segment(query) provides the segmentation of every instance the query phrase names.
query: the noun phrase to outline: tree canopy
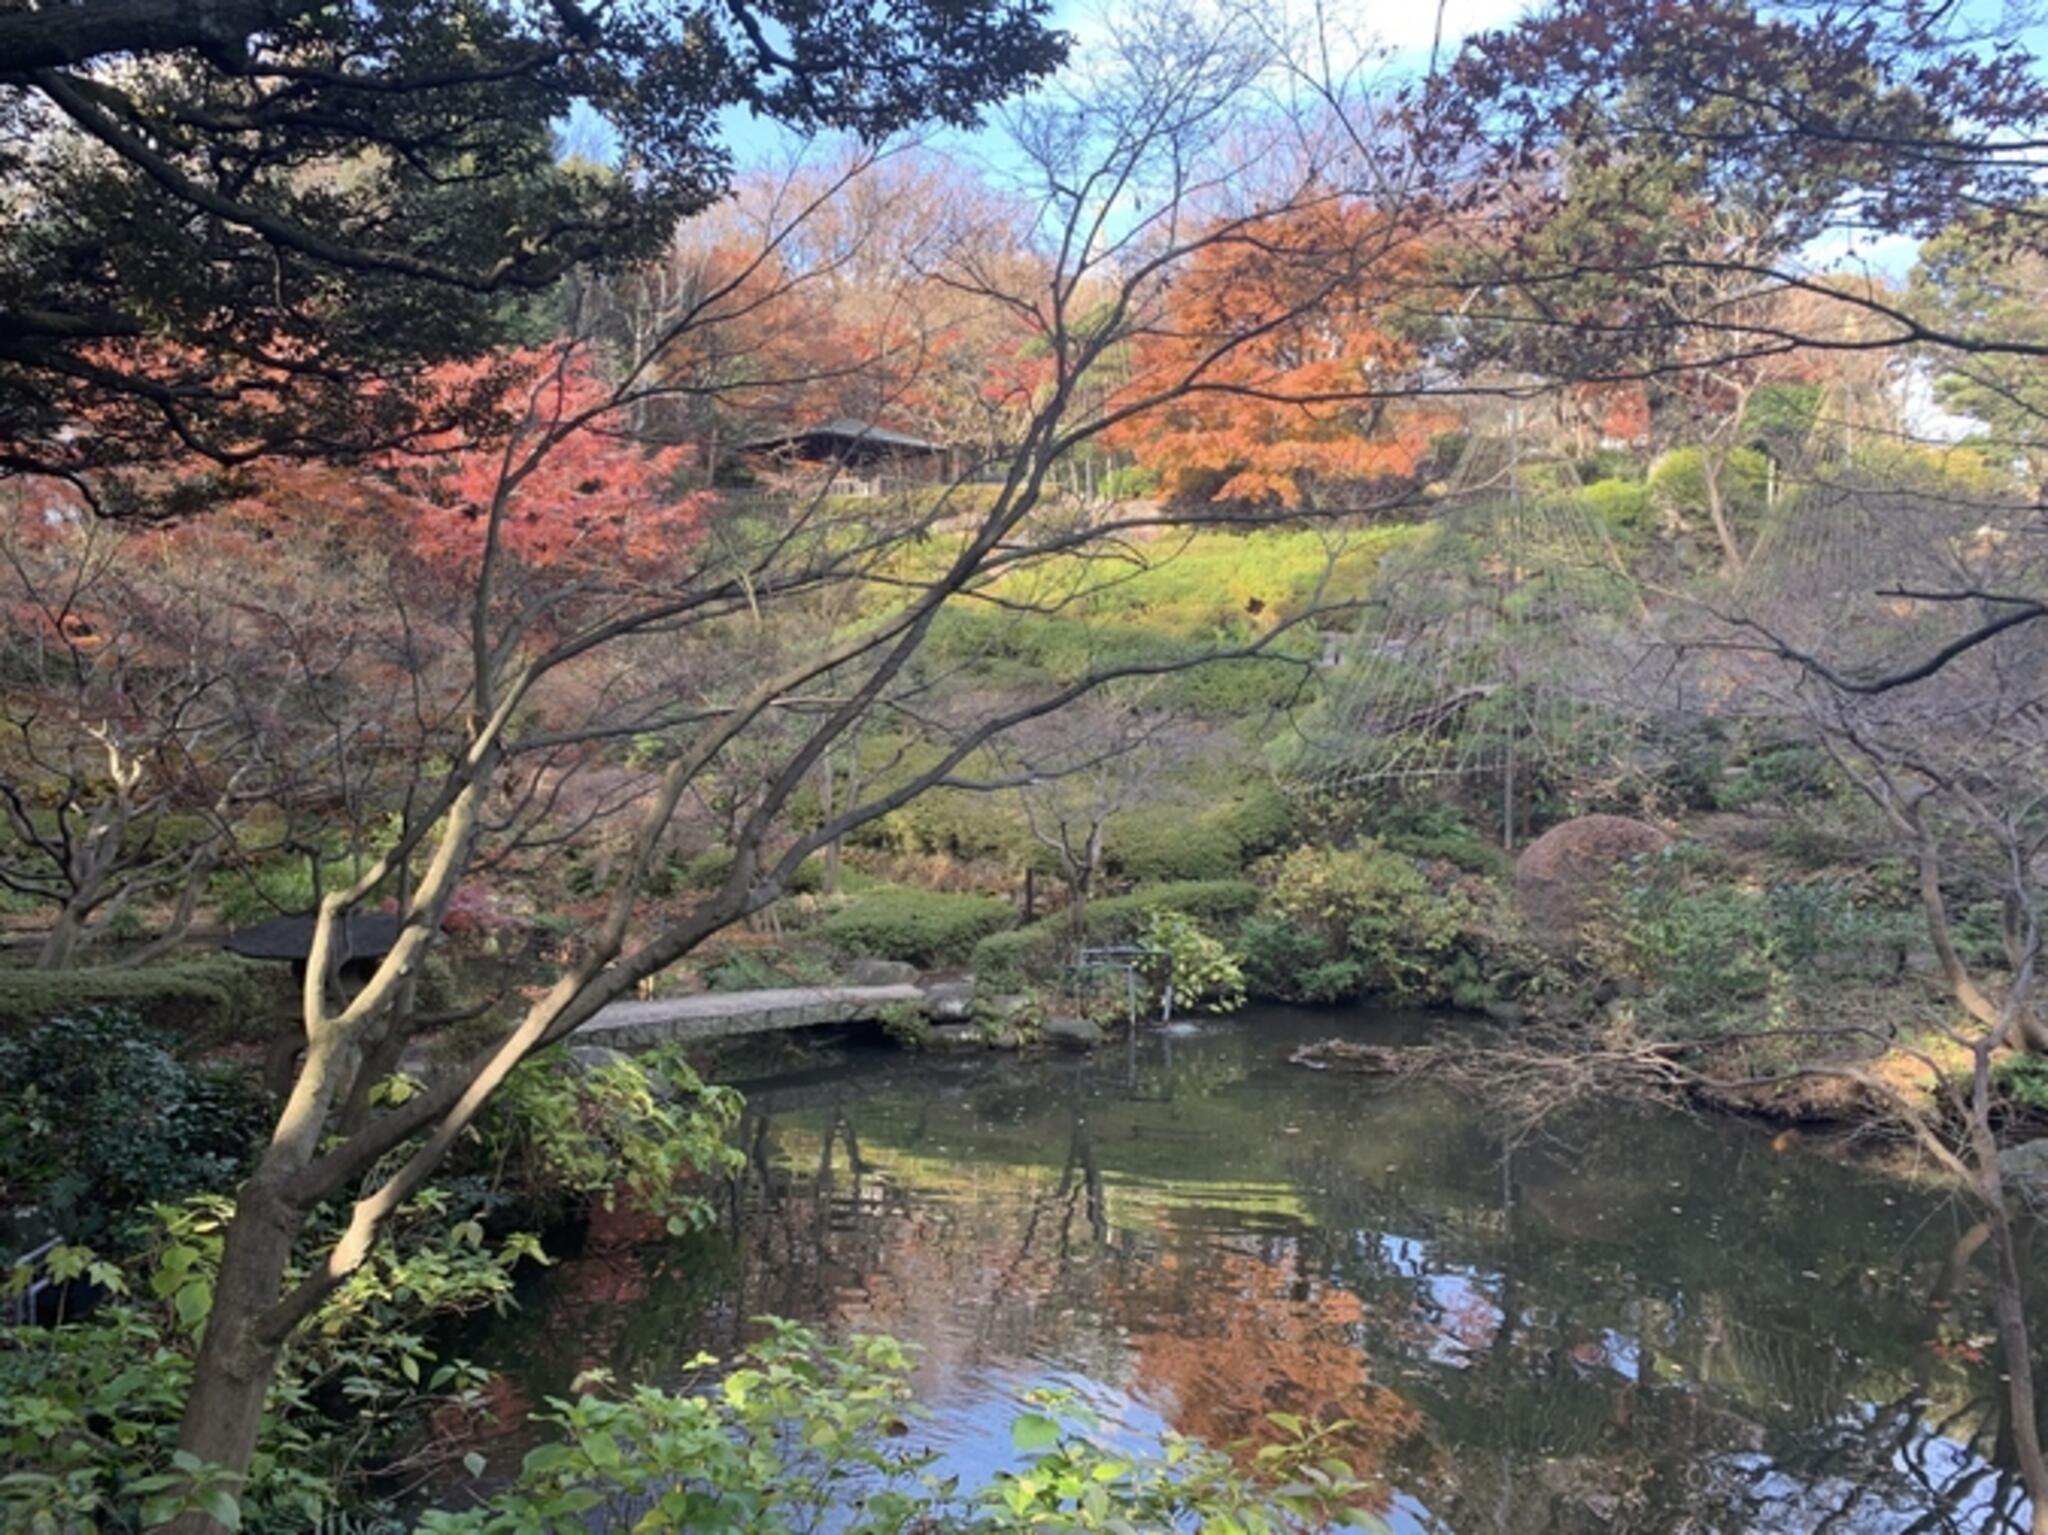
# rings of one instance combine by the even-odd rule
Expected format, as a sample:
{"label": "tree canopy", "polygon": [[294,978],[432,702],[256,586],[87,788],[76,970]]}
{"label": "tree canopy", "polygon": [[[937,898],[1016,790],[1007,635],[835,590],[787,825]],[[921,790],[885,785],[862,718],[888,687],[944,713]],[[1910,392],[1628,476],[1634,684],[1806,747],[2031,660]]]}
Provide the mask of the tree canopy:
{"label": "tree canopy", "polygon": [[[400,445],[492,411],[500,380],[432,372],[434,363],[474,359],[520,327],[524,305],[579,263],[622,264],[654,252],[681,218],[723,197],[734,171],[719,114],[736,109],[802,130],[837,129],[877,138],[920,122],[972,123],[985,104],[1049,72],[1065,53],[1043,0],[906,0],[692,4],[385,0],[335,7],[290,0],[236,0],[197,7],[170,0],[54,7],[10,1],[0,13],[0,178],[11,188],[0,224],[0,467],[72,476],[179,453],[229,468],[264,454],[337,456]],[[614,152],[606,168],[560,160],[555,128],[574,112],[594,121]]]}

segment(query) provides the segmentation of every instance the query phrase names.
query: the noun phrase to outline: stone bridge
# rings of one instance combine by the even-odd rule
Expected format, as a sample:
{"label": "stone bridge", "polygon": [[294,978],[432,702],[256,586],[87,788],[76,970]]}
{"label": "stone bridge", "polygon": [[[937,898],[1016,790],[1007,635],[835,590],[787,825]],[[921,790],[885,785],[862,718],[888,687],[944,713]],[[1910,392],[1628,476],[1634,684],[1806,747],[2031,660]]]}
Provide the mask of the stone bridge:
{"label": "stone bridge", "polygon": [[704,993],[665,999],[615,1002],[601,1009],[572,1036],[577,1043],[623,1050],[645,1049],[667,1044],[690,1044],[822,1025],[879,1021],[887,1010],[907,1004],[915,1008],[925,1003],[927,993],[913,983],[860,986],[829,986]]}

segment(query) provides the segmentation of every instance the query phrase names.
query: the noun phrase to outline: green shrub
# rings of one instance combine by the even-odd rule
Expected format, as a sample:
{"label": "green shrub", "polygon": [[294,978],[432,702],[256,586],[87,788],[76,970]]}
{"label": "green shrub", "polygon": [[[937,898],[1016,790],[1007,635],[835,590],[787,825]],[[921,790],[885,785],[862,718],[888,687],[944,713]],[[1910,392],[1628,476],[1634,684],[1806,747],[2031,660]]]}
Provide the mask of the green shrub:
{"label": "green shrub", "polygon": [[705,969],[703,977],[707,989],[719,993],[831,984],[836,978],[836,969],[825,957],[802,949],[781,951],[771,956],[743,949],[731,952]]}
{"label": "green shrub", "polygon": [[1769,1023],[1786,1015],[1816,983],[1846,977],[1886,979],[1895,971],[1906,936],[1907,914],[1871,906],[1844,882],[1818,881],[1763,886],[1732,882],[1713,856],[1694,845],[1681,844],[1618,873],[1608,913],[1588,931],[1592,957],[1605,970],[1637,980],[1645,988],[1640,1011],[1658,1032],[1674,1038],[1736,1026]]}
{"label": "green shrub", "polygon": [[2005,939],[2005,910],[1999,901],[1975,901],[1964,904],[1951,923],[1951,937],[1954,946],[1966,964],[1975,968],[2004,969],[2009,962]]}
{"label": "green shrub", "polygon": [[190,1065],[172,1053],[171,1040],[146,1026],[136,1014],[108,1007],[90,1007],[50,1020],[21,1037],[0,1037],[0,1200],[32,1205],[64,1239],[124,1248],[135,1238],[152,1204],[234,1185],[269,1127],[269,1105],[240,1072]]}
{"label": "green shrub", "polygon": [[2032,1054],[2008,1055],[1992,1065],[1994,1083],[2016,1104],[2037,1113],[2048,1113],[2048,1059]]}
{"label": "green shrub", "polygon": [[1823,406],[1824,392],[1819,385],[1783,382],[1762,384],[1752,393],[1742,414],[1741,431],[1748,440],[1764,445],[1777,458],[1796,451],[1812,434]]}
{"label": "green shrub", "polygon": [[1300,848],[1265,865],[1267,910],[1320,943],[1322,964],[1291,988],[1282,986],[1277,996],[1322,1001],[1369,995],[1405,1003],[1437,1002],[1450,999],[1449,966],[1459,947],[1471,943],[1477,915],[1467,900],[1435,890],[1409,858],[1371,841],[1353,849]]}
{"label": "green shrub", "polygon": [[[691,891],[712,891],[720,887],[732,870],[734,855],[729,849],[715,848],[696,855],[673,868],[672,879]],[[785,884],[785,891],[790,894],[812,894],[823,888],[823,859],[815,854],[799,865]]]}
{"label": "green shrub", "polygon": [[1574,468],[1580,482],[1589,487],[1602,483],[1641,483],[1644,473],[1642,464],[1634,453],[1625,448],[1599,448],[1575,461]]}
{"label": "green shrub", "polygon": [[850,839],[860,845],[906,854],[941,855],[965,861],[988,859],[1014,861],[1035,848],[1020,816],[1006,798],[960,790],[930,789],[861,829]]}
{"label": "green shrub", "polygon": [[976,944],[969,961],[978,981],[1005,986],[1021,986],[1033,980],[1049,977],[1057,970],[1069,936],[1065,922],[1055,919],[991,935]]}
{"label": "green shrub", "polygon": [[1238,838],[1241,853],[1248,858],[1263,855],[1280,849],[1296,835],[1297,808],[1294,800],[1274,784],[1262,781],[1250,785],[1229,802],[1226,819]]}
{"label": "green shrub", "polygon": [[511,1197],[527,1217],[554,1216],[576,1203],[600,1203],[609,1210],[622,1192],[637,1210],[664,1219],[672,1235],[700,1228],[715,1218],[713,1208],[688,1178],[695,1172],[731,1172],[746,1164],[726,1139],[740,1112],[740,1096],[730,1088],[705,1084],[673,1048],[647,1052],[607,1064],[588,1067],[557,1046],[518,1066],[487,1103],[464,1147],[443,1175],[454,1182],[468,1172],[489,1176],[494,1195]]}
{"label": "green shrub", "polygon": [[0,971],[0,1035],[14,1034],[86,1008],[110,1007],[134,1014],[145,1027],[175,1035],[180,1049],[189,1051],[236,1039],[268,1038],[277,1020],[296,1016],[296,987],[289,967],[215,952],[132,969],[97,968],[49,972],[14,970]]}
{"label": "green shrub", "polygon": [[[1135,940],[1155,911],[1178,911],[1219,929],[1249,914],[1258,905],[1259,889],[1246,879],[1171,882],[1144,887],[1124,895],[1096,900],[1088,906],[1088,934],[1090,943],[1110,944]],[[1004,985],[1052,976],[1068,956],[1072,932],[1064,916],[1056,916],[1031,925],[985,938],[975,945],[970,963],[978,976]]]}
{"label": "green shrub", "polygon": [[[618,1192],[677,1229],[700,1225],[713,1210],[693,1172],[725,1173],[744,1160],[727,1142],[739,1102],[730,1090],[703,1086],[671,1052],[585,1069],[555,1050],[515,1071],[438,1180],[407,1199],[358,1270],[320,1303],[284,1352],[247,1480],[200,1475],[200,1503],[246,1535],[296,1535],[310,1529],[409,1529],[392,1503],[401,1483],[387,1473],[430,1439],[484,1420],[487,1372],[442,1354],[452,1321],[466,1312],[511,1305],[516,1267],[546,1258],[530,1233],[490,1234],[484,1218],[513,1201],[612,1200]],[[91,1278],[109,1297],[85,1320],[13,1331],[0,1351],[0,1527],[13,1532],[151,1529],[177,1512],[187,1464],[175,1458],[179,1417],[218,1278],[229,1202],[220,1196],[198,1196],[161,1209],[151,1252],[124,1268],[77,1245],[48,1255],[45,1273]],[[300,1272],[338,1237],[349,1211],[331,1206],[313,1215],[293,1257]],[[380,1102],[400,1102],[413,1085],[398,1077],[381,1086]],[[32,1276],[17,1266],[4,1287],[17,1292]]]}
{"label": "green shrub", "polygon": [[1273,710],[1302,706],[1317,697],[1318,678],[1314,668],[1313,638],[1304,630],[1287,642],[1277,642],[1261,657],[1214,661],[1171,674],[1161,680],[1152,698],[1157,707],[1214,720],[1249,719]]}
{"label": "green shrub", "polygon": [[1239,878],[1215,880],[1170,882],[1136,889],[1127,894],[1093,902],[1089,911],[1090,931],[1112,941],[1132,937],[1153,913],[1161,910],[1180,912],[1212,925],[1247,915],[1258,903],[1258,889],[1249,879]]}
{"label": "green shrub", "polygon": [[1220,940],[1204,932],[1192,917],[1181,911],[1156,910],[1149,916],[1137,942],[1150,952],[1141,963],[1142,972],[1153,986],[1169,989],[1174,1006],[1181,1011],[1204,1010],[1226,1012],[1241,1006],[1245,996],[1245,976],[1239,960]]}
{"label": "green shrub", "polygon": [[1329,963],[1323,938],[1284,917],[1257,914],[1244,922],[1236,935],[1249,992],[1259,997],[1316,1002],[1334,1001],[1357,992],[1360,980],[1354,973],[1333,979],[1319,977],[1313,986],[1308,978]]}
{"label": "green shrub", "polygon": [[[17,1329],[0,1352],[0,1528],[26,1531],[127,1531],[155,1528],[188,1507],[200,1507],[247,1535],[288,1535],[317,1527],[395,1528],[397,1513],[378,1484],[379,1467],[423,1442],[431,1413],[456,1424],[481,1414],[486,1371],[440,1358],[427,1330],[467,1311],[510,1304],[513,1268],[539,1254],[534,1238],[521,1234],[490,1244],[477,1220],[455,1218],[443,1189],[421,1190],[363,1267],[322,1303],[288,1348],[266,1405],[257,1448],[246,1480],[211,1471],[177,1452],[177,1432],[198,1339],[212,1304],[229,1204],[211,1195],[166,1207],[152,1257],[124,1269],[84,1247],[64,1246],[44,1260],[51,1277],[86,1276],[111,1297],[88,1317],[59,1326]],[[332,1219],[316,1218],[304,1254],[339,1234]],[[10,1282],[21,1286],[28,1270],[17,1267]]]}
{"label": "green shrub", "polygon": [[1718,808],[1735,810],[1757,805],[1776,806],[1795,800],[1809,801],[1826,797],[1835,789],[1836,777],[1829,759],[1820,749],[1801,743],[1767,745],[1757,750],[1739,764],[1739,771],[1727,775],[1713,788],[1713,802]]}
{"label": "green shrub", "polygon": [[1016,916],[1008,902],[995,898],[900,887],[880,887],[857,897],[818,926],[819,934],[840,948],[858,956],[891,959],[926,966],[964,962],[981,939],[1015,925]]}
{"label": "green shrub", "polygon": [[1109,820],[1104,841],[1105,864],[1113,874],[1132,881],[1151,883],[1168,881],[1228,879],[1242,868],[1243,849],[1233,827],[1220,818],[1200,814],[1185,806],[1159,805],[1134,808]]}
{"label": "green shrub", "polygon": [[1251,860],[1284,844],[1293,828],[1293,809],[1284,795],[1263,782],[1198,807],[1166,804],[1140,806],[1110,819],[1105,840],[1105,862],[1111,873],[1139,884],[1185,881],[1229,880],[1240,876]]}
{"label": "green shrub", "polygon": [[1586,509],[1613,533],[1623,538],[1632,537],[1647,530],[1651,526],[1652,498],[1650,487],[1639,480],[1603,479],[1586,486],[1578,495]]}
{"label": "green shrub", "polygon": [[1513,862],[1501,849],[1485,841],[1469,821],[1454,808],[1443,804],[1402,802],[1393,806],[1376,821],[1374,839],[1389,849],[1416,859],[1444,861],[1473,874],[1502,875],[1509,871]]}
{"label": "green shrub", "polygon": [[876,1021],[885,1036],[905,1049],[920,1050],[928,1046],[932,1024],[921,1005],[915,1002],[889,1003],[877,1011]]}
{"label": "green shrub", "polygon": [[[318,904],[310,858],[303,855],[277,855],[214,874],[209,882],[208,897],[220,919],[231,926],[251,925],[281,914],[299,915],[313,911]],[[370,865],[371,858],[344,856],[323,860],[322,889],[331,890],[348,886]]]}
{"label": "green shrub", "polygon": [[[1706,461],[1698,448],[1681,448],[1663,455],[1652,467],[1646,483],[1654,506],[1691,520],[1707,515]],[[1720,472],[1720,488],[1724,510],[1733,518],[1757,511],[1764,503],[1769,471],[1766,457],[1753,449],[1739,448],[1729,451]]]}

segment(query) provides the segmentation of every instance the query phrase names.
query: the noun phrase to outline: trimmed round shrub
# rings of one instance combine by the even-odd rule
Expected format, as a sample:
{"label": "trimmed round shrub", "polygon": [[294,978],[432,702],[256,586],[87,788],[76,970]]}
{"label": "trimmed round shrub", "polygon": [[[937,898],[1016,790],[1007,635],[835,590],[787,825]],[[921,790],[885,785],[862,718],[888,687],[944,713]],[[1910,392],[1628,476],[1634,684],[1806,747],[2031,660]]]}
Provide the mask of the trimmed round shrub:
{"label": "trimmed round shrub", "polygon": [[1615,479],[1603,479],[1585,487],[1580,496],[1587,510],[1616,534],[1626,537],[1643,532],[1650,526],[1652,507],[1650,488],[1644,482]]}
{"label": "trimmed round shrub", "polygon": [[1134,809],[1110,821],[1104,846],[1105,860],[1111,871],[1125,878],[1143,882],[1227,879],[1239,871],[1244,853],[1234,829],[1225,822],[1191,813],[1187,807],[1163,805]]}
{"label": "trimmed round shrub", "polygon": [[860,896],[819,925],[818,932],[841,949],[858,956],[890,959],[925,966],[965,962],[979,941],[1013,926],[1017,917],[1009,902],[995,898],[900,887],[881,887]]}

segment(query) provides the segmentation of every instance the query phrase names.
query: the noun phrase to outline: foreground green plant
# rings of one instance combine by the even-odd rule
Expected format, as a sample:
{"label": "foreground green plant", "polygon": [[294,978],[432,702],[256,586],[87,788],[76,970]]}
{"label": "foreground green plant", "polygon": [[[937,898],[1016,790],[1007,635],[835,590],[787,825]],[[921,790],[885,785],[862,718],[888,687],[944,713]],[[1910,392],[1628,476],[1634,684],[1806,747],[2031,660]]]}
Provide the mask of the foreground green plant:
{"label": "foreground green plant", "polygon": [[[712,1214],[702,1179],[728,1171],[738,1158],[724,1137],[738,1115],[738,1094],[705,1084],[669,1051],[590,1066],[557,1049],[521,1066],[476,1125],[442,1181],[425,1187],[399,1211],[387,1241],[329,1295],[293,1338],[268,1397],[256,1454],[244,1479],[225,1477],[176,1450],[178,1423],[213,1303],[232,1202],[210,1194],[156,1207],[147,1253],[125,1266],[75,1243],[47,1256],[39,1272],[50,1280],[91,1282],[104,1299],[88,1316],[0,1336],[0,1528],[46,1535],[146,1529],[194,1507],[236,1530],[298,1532],[336,1516],[388,1519],[387,1495],[463,1454],[460,1426],[482,1416],[484,1372],[443,1354],[437,1331],[461,1314],[511,1305],[514,1272],[522,1263],[547,1261],[535,1235],[496,1230],[500,1216],[553,1216],[577,1201],[610,1205],[621,1197],[679,1232],[701,1226]],[[342,1216],[307,1230],[287,1279],[300,1283]],[[402,1102],[415,1086],[395,1077],[376,1090],[380,1102]],[[38,1276],[17,1266],[7,1286],[19,1294]],[[419,1432],[430,1414],[444,1431],[436,1437]]]}
{"label": "foreground green plant", "polygon": [[524,1214],[554,1215],[576,1201],[596,1201],[610,1209],[622,1193],[637,1209],[664,1220],[673,1234],[700,1228],[713,1213],[700,1187],[702,1177],[724,1175],[744,1166],[744,1158],[726,1140],[741,1111],[741,1097],[731,1089],[705,1083],[673,1047],[597,1064],[581,1062],[564,1049],[551,1050],[517,1068],[476,1124],[470,1141],[450,1164],[449,1178],[480,1177],[494,1201],[508,1200]]}
{"label": "foreground green plant", "polygon": [[[407,1210],[399,1238],[332,1295],[293,1345],[268,1399],[259,1453],[240,1483],[178,1457],[175,1435],[195,1353],[210,1314],[230,1203],[213,1196],[161,1208],[157,1242],[147,1262],[122,1268],[79,1246],[59,1248],[44,1263],[49,1278],[90,1280],[107,1298],[85,1320],[14,1329],[0,1352],[0,1526],[47,1535],[148,1529],[194,1506],[238,1530],[297,1532],[338,1511],[376,1511],[370,1475],[403,1476],[460,1452],[453,1444],[422,1443],[410,1431],[432,1410],[455,1422],[481,1414],[484,1372],[440,1357],[429,1332],[437,1320],[510,1302],[513,1268],[541,1255],[536,1239],[520,1233],[493,1242],[475,1220],[453,1220],[446,1191],[430,1190]],[[32,1276],[17,1267],[9,1287],[24,1289]]]}
{"label": "foreground green plant", "polygon": [[[891,1338],[858,1336],[832,1346],[810,1329],[770,1319],[768,1336],[733,1370],[702,1393],[674,1392],[646,1386],[617,1391],[604,1375],[585,1377],[593,1389],[546,1411],[562,1437],[529,1453],[514,1485],[473,1510],[427,1514],[420,1535],[579,1535],[591,1528],[630,1528],[642,1535],[687,1531],[780,1535],[833,1523],[864,1535],[917,1531],[1176,1530],[1252,1535],[1377,1523],[1362,1506],[1372,1493],[1334,1448],[1346,1424],[1312,1425],[1278,1413],[1271,1420],[1283,1440],[1249,1453],[1250,1471],[1224,1452],[1171,1435],[1151,1450],[1112,1445],[1068,1394],[1037,1393],[1012,1425],[1012,1443],[1027,1463],[972,1489],[933,1474],[934,1455],[916,1444],[914,1424],[925,1415],[908,1387],[909,1353]],[[713,1370],[719,1361],[702,1355],[695,1366]]]}

